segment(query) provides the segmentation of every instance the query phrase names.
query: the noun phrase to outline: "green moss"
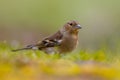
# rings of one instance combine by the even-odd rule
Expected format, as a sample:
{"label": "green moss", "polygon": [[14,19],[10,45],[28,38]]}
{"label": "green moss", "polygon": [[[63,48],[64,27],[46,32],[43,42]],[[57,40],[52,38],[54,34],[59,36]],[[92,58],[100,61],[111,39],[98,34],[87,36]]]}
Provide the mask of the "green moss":
{"label": "green moss", "polygon": [[[44,80],[47,78],[45,77],[50,77],[52,79],[60,78],[61,79],[69,79],[70,76],[72,76],[73,80],[79,78],[83,79],[82,78],[82,76],[85,76],[92,79],[98,77],[103,79],[120,79],[120,68],[116,66],[120,66],[120,59],[118,55],[117,56],[110,53],[108,50],[106,51],[102,49],[97,51],[92,52],[88,51],[83,51],[81,50],[80,52],[64,54],[60,55],[61,54],[46,54],[40,51],[31,51],[33,50],[27,51],[11,52],[11,48],[12,49],[7,43],[0,43],[0,79],[3,80],[8,80],[8,78],[4,76],[8,75],[10,75],[9,76],[11,80],[15,79],[20,80],[18,79],[31,80],[38,80],[35,78],[39,77],[39,78]],[[87,76],[88,75],[90,76]]]}

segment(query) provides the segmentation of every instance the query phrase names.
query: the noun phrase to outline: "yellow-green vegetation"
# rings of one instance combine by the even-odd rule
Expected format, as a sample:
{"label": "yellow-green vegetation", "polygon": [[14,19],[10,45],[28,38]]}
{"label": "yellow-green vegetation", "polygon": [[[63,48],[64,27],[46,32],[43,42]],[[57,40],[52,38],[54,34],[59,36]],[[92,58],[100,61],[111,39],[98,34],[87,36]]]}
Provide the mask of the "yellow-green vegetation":
{"label": "yellow-green vegetation", "polygon": [[113,56],[112,52],[101,49],[102,50],[92,52],[88,51],[82,50],[79,52],[72,53],[66,54],[61,54],[63,55],[57,54],[46,54],[42,52],[38,51],[27,51],[11,52],[11,47],[5,43],[1,43],[0,46],[0,80],[120,80],[120,59],[118,55]]}

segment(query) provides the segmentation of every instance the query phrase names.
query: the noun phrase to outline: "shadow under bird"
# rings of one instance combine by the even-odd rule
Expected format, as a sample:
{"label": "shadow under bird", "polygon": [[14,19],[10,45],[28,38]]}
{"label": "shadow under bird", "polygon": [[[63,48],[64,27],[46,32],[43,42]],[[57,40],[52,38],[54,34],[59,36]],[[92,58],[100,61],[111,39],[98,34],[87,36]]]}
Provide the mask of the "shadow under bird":
{"label": "shadow under bird", "polygon": [[41,41],[35,44],[31,45],[29,45],[24,48],[13,50],[11,51],[15,51],[28,50],[32,49],[33,50],[37,49],[45,52],[46,53],[67,53],[73,51],[76,47],[78,43],[78,37],[79,29],[81,29],[81,28],[80,24],[76,21],[72,20],[73,21],[70,21],[65,24],[64,25],[63,27],[54,34],[49,36],[45,38]]}

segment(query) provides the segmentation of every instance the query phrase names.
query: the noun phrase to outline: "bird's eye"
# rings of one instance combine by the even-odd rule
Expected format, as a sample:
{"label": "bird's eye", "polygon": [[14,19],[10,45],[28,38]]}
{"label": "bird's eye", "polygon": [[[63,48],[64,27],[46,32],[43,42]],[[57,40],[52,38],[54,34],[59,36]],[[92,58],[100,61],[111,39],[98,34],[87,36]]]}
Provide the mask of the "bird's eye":
{"label": "bird's eye", "polygon": [[71,26],[74,24],[70,23]]}

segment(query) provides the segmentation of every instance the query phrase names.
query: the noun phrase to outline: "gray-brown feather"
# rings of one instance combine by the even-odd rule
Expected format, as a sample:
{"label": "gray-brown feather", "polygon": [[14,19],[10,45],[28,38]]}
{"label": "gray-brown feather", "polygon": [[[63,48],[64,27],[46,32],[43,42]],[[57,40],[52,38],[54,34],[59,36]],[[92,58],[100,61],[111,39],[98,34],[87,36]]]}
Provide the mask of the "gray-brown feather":
{"label": "gray-brown feather", "polygon": [[63,39],[60,46],[59,45],[58,49],[60,53],[65,53],[73,51],[76,47],[78,43],[78,36],[69,34],[66,34],[63,38]]}

